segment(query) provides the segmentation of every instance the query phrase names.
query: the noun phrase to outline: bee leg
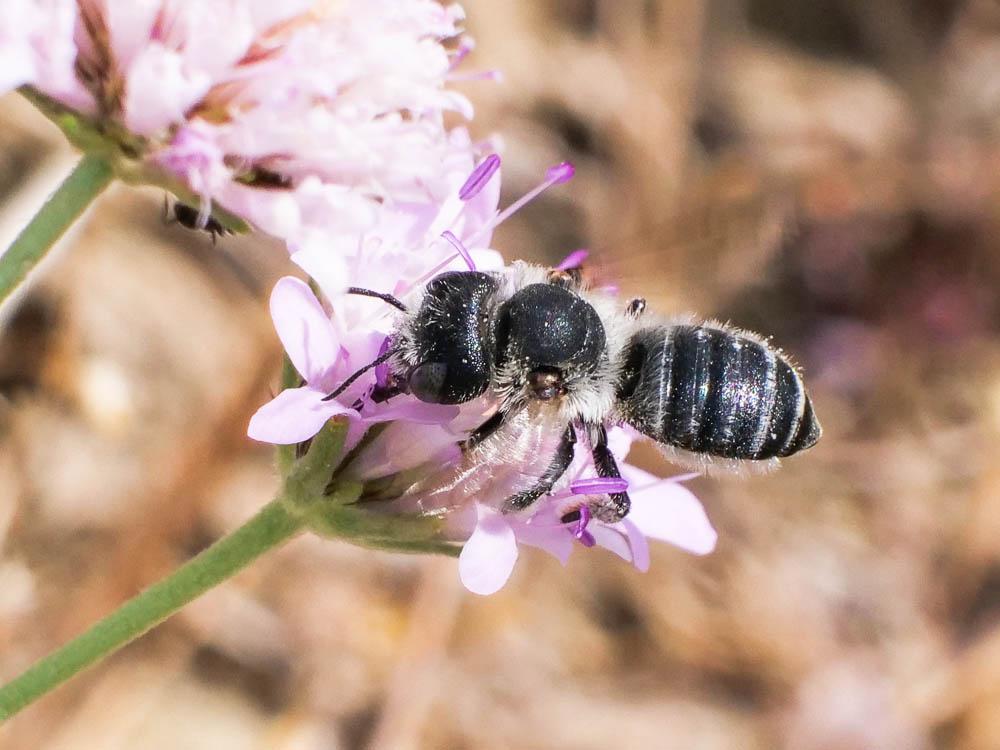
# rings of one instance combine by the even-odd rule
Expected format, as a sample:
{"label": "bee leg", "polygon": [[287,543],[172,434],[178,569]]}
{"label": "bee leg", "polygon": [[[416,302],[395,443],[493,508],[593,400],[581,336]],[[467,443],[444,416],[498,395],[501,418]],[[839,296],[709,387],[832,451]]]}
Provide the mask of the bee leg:
{"label": "bee leg", "polygon": [[349,287],[347,293],[351,295],[365,296],[379,299],[406,313],[409,309],[397,298],[391,294],[379,292],[358,287]]}
{"label": "bee leg", "polygon": [[477,446],[500,429],[505,422],[507,414],[503,410],[499,410],[493,415],[471,432],[469,437],[462,445],[463,451],[467,451]]}
{"label": "bee leg", "polygon": [[550,464],[539,478],[534,486],[509,497],[504,501],[501,507],[502,512],[515,512],[528,507],[543,495],[549,493],[554,485],[569,467],[573,459],[575,450],[576,436],[573,426],[569,425],[563,435]]}
{"label": "bee leg", "polygon": [[[608,441],[607,430],[603,424],[588,425],[588,436],[590,441],[595,468],[599,477],[606,478],[620,478],[621,476],[615,457],[608,447]],[[608,498],[610,502],[606,505],[594,508],[595,516],[602,521],[615,522],[625,517],[629,512],[631,501],[629,496],[626,492],[609,494]]]}

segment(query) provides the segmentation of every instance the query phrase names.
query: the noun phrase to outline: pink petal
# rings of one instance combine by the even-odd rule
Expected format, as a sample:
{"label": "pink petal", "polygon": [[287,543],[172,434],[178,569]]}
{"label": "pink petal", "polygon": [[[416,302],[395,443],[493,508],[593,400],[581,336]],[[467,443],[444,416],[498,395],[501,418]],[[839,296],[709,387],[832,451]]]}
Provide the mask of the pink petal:
{"label": "pink petal", "polygon": [[330,418],[338,414],[357,414],[352,410],[344,407],[336,401],[323,401],[324,393],[307,387],[284,390],[257,411],[250,420],[247,433],[253,440],[282,445],[299,443],[314,436]]}
{"label": "pink petal", "polygon": [[456,444],[456,438],[450,431],[439,425],[426,425],[395,421],[388,424],[375,441],[365,447],[361,453],[352,461],[349,471],[351,477],[365,481],[414,468],[434,459],[445,449]]}
{"label": "pink petal", "polygon": [[636,525],[628,518],[625,518],[617,525],[625,530],[632,555],[632,564],[641,572],[648,572],[650,560],[648,543],[646,538]]}
{"label": "pink petal", "polygon": [[524,523],[513,520],[512,524],[518,543],[538,548],[548,553],[566,565],[573,548],[573,537],[565,526],[553,523],[540,525]]}
{"label": "pink petal", "polygon": [[683,486],[671,480],[664,480],[631,493],[632,505],[628,518],[645,536],[671,543],[695,554],[706,554],[714,550],[717,540],[717,533],[709,521],[702,505],[695,495]]}
{"label": "pink petal", "polygon": [[[627,431],[619,427],[614,427],[608,431],[608,445],[613,454],[618,458],[620,462],[629,454],[631,446],[634,440],[632,435]],[[630,485],[634,480],[629,478]],[[654,475],[646,475],[651,477]]]}
{"label": "pink petal", "polygon": [[307,242],[291,254],[291,259],[310,276],[314,279],[328,299],[333,300],[346,292],[347,287],[351,285],[348,281],[349,273],[344,261],[348,252],[354,250],[349,246],[357,242],[343,242],[343,246],[335,250],[330,243]]}
{"label": "pink petal", "polygon": [[366,422],[373,423],[398,420],[419,424],[447,424],[456,418],[460,412],[459,406],[424,403],[412,398],[397,398],[391,403],[387,402],[379,405],[369,413],[363,414],[363,418]]}
{"label": "pink petal", "polygon": [[319,384],[336,362],[341,350],[331,324],[319,302],[307,284],[295,277],[284,277],[276,283],[270,299],[270,309],[275,328],[289,357],[297,370],[305,379],[307,383]]}
{"label": "pink petal", "polygon": [[501,254],[494,250],[487,248],[472,248],[469,252],[478,270],[486,272],[502,270],[505,266],[505,262]]}
{"label": "pink petal", "polygon": [[144,135],[155,135],[166,131],[171,124],[184,122],[186,111],[203,97],[210,87],[212,82],[210,77],[202,71],[193,72],[187,69],[182,55],[153,41],[142,51],[132,63],[127,77],[124,115],[127,126],[131,131]]}
{"label": "pink petal", "polygon": [[597,544],[617,555],[627,562],[633,562],[633,554],[628,539],[623,530],[618,530],[617,525],[610,526],[599,523],[592,523],[587,530],[592,534]]}
{"label": "pink petal", "polygon": [[462,583],[470,592],[482,595],[492,594],[502,588],[509,579],[518,556],[518,550],[514,532],[506,520],[501,515],[477,504],[478,521],[473,533],[465,544],[459,558],[459,572]]}

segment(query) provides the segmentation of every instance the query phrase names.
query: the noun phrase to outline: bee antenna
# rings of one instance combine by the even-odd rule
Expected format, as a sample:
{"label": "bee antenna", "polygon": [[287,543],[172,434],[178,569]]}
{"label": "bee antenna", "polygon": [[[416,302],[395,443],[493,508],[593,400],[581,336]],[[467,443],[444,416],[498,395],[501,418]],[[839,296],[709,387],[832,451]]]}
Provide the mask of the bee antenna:
{"label": "bee antenna", "polygon": [[351,375],[332,392],[323,398],[322,401],[329,401],[340,395],[345,391],[362,375],[370,370],[387,361],[396,354],[396,349],[391,349],[381,354],[373,361],[358,370]]}
{"label": "bee antenna", "polygon": [[391,294],[379,292],[359,287],[349,287],[346,293],[352,295],[365,296],[382,300],[382,301],[395,307],[403,312],[407,312],[408,308],[397,298]]}

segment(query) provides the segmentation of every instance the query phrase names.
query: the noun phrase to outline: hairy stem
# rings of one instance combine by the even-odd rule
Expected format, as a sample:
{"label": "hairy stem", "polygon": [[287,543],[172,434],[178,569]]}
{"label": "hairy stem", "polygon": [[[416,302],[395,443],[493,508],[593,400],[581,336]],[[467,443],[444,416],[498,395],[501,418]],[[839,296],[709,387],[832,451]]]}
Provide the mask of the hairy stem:
{"label": "hairy stem", "polygon": [[104,158],[86,154],[52,196],[45,203],[6,251],[0,257],[0,303],[2,303],[46,254],[55,243],[91,202],[108,186],[113,178],[112,168]]}
{"label": "hairy stem", "polygon": [[169,576],[137,595],[82,634],[32,666],[17,678],[0,688],[0,721],[4,721],[37,699],[75,675],[148,631],[191,601],[242,569],[266,551],[289,539],[303,528],[303,518],[289,509],[285,497],[279,496],[241,527],[194,557]]}

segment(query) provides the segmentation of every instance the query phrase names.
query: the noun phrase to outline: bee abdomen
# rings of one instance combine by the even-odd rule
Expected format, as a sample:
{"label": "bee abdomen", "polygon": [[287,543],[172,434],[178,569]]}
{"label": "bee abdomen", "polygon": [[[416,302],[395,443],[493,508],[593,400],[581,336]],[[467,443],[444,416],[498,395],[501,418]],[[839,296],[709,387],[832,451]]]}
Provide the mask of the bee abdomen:
{"label": "bee abdomen", "polygon": [[799,375],[779,353],[747,335],[707,326],[681,325],[643,329],[634,336],[625,351],[625,362],[619,386],[619,402],[626,421],[654,440],[692,452],[727,458],[759,460],[790,455],[813,445],[822,433]]}

